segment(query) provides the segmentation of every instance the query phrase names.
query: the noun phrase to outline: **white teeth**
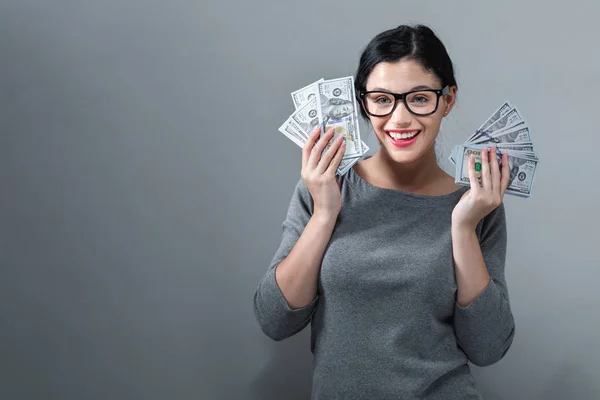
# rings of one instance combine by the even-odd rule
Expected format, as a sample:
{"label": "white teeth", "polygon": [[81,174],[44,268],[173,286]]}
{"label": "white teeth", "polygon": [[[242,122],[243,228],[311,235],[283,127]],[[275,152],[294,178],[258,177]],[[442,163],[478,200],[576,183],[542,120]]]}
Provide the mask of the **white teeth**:
{"label": "white teeth", "polygon": [[414,132],[406,133],[399,134],[401,133],[391,132],[389,132],[389,135],[393,138],[397,140],[400,139],[408,139],[413,137],[419,132],[417,131]]}

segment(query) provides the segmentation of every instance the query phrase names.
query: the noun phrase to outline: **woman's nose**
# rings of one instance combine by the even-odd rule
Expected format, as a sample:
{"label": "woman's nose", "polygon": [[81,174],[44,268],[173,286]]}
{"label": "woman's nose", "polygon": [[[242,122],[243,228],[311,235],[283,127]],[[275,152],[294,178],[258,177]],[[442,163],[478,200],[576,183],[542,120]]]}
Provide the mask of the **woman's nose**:
{"label": "woman's nose", "polygon": [[405,126],[403,125],[409,126],[412,121],[412,115],[403,102],[399,102],[396,107],[391,117],[392,122],[399,126]]}

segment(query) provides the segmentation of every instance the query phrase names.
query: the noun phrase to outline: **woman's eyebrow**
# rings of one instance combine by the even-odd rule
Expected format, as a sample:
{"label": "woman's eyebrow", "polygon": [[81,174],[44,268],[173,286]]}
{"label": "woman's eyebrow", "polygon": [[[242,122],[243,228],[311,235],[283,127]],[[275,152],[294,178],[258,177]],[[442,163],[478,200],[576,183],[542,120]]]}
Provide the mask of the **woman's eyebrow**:
{"label": "woman's eyebrow", "polygon": [[[428,90],[432,89],[432,88],[426,85],[418,85],[407,91],[422,90]],[[391,92],[390,90],[383,88],[377,87],[371,90],[372,91],[376,91]]]}

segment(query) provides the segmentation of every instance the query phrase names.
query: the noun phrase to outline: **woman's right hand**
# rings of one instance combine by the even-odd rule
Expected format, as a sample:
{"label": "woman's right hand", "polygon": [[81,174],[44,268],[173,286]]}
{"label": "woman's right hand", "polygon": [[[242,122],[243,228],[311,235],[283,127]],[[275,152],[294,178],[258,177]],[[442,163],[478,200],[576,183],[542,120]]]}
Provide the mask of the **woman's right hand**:
{"label": "woman's right hand", "polygon": [[[313,214],[318,214],[328,218],[337,218],[342,206],[340,190],[336,175],[337,169],[345,152],[346,145],[343,139],[343,135],[339,135],[326,152],[321,156],[322,152],[333,136],[334,128],[329,128],[324,136],[320,137],[321,128],[319,126],[311,135],[303,147],[302,154],[302,167],[301,176],[311,195],[314,203],[314,210]],[[316,142],[319,137],[321,138]]]}

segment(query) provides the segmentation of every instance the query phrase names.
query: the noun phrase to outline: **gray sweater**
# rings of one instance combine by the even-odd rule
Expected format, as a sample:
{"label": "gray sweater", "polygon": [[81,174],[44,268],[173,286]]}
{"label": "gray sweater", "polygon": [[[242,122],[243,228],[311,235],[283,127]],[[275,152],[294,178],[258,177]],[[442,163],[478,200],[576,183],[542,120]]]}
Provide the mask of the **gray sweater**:
{"label": "gray sweater", "polygon": [[291,250],[310,218],[313,210],[312,197],[301,179],[297,184],[284,222],[281,242],[254,295],[254,309],[257,320],[264,333],[274,340],[283,340],[311,325],[311,350],[314,354],[312,400],[350,400],[423,399],[458,400],[481,399],[467,361],[479,366],[487,366],[500,360],[511,346],[515,329],[504,273],[507,238],[504,205],[500,206],[479,223],[477,232],[492,281],[474,301],[464,308],[456,302],[457,284],[455,280],[451,236],[451,212],[466,188],[444,196],[427,196],[376,187],[364,180],[351,168],[340,180],[343,206],[320,267],[317,295],[309,305],[300,309],[290,309],[276,282],[274,270]]}

